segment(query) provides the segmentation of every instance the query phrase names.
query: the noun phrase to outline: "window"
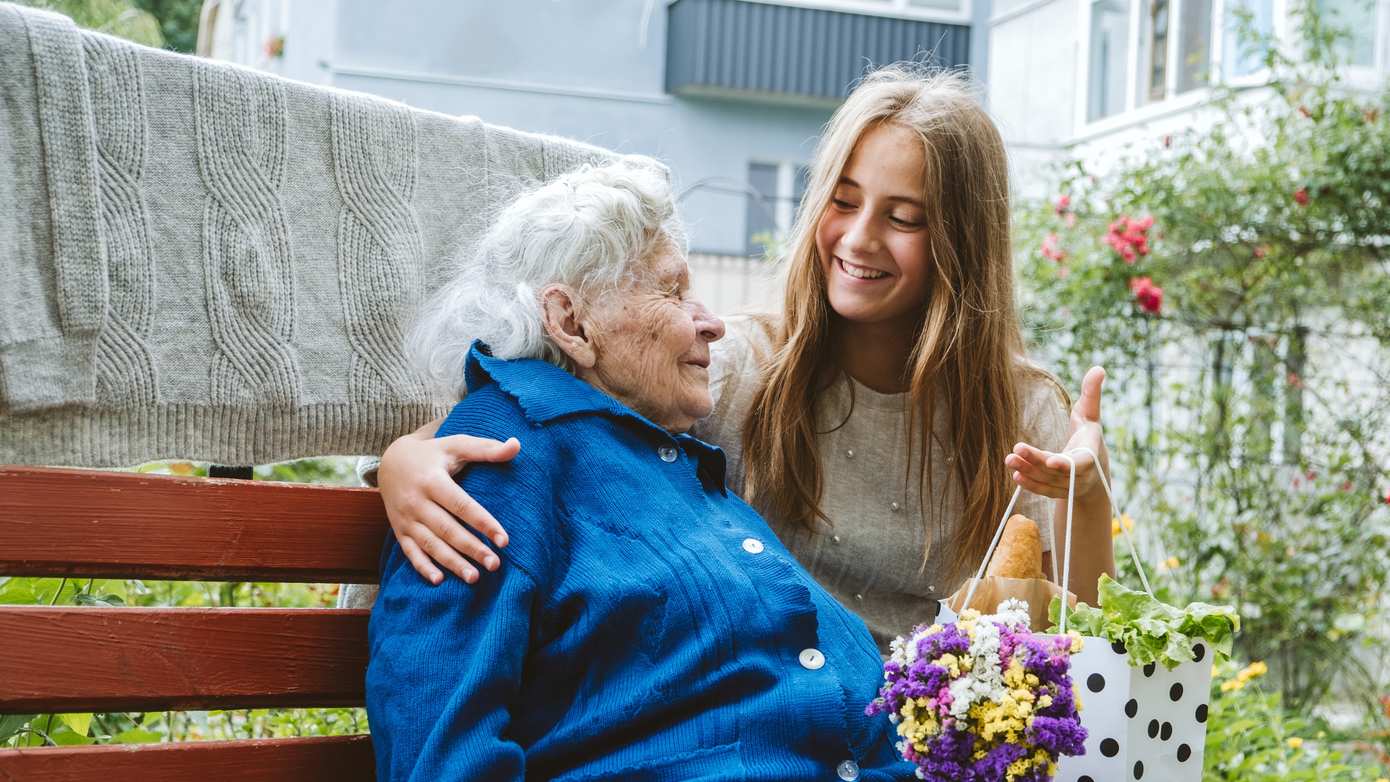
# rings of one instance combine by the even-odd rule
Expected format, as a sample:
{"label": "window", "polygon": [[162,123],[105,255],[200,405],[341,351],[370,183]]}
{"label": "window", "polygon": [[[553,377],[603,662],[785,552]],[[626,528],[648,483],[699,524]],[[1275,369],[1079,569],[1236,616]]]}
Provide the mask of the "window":
{"label": "window", "polygon": [[1092,121],[1118,112],[1124,108],[1126,95],[1125,78],[1128,63],[1130,4],[1125,0],[1093,0],[1091,6],[1090,52],[1090,70],[1087,120]]}
{"label": "window", "polygon": [[750,163],[748,177],[750,192],[747,198],[746,217],[745,250],[751,255],[762,254],[767,244],[773,241],[777,233],[777,196],[778,166],[773,164]]}
{"label": "window", "polygon": [[[1211,67],[1212,0],[1144,0],[1145,16],[1142,22],[1143,31],[1138,93],[1141,103],[1157,102],[1208,84]],[[1175,26],[1174,21],[1176,14],[1180,15]]]}
{"label": "window", "polygon": [[[1229,77],[1248,75],[1260,67],[1259,56],[1239,49],[1238,13],[1249,12],[1257,31],[1269,33],[1273,26],[1272,0],[1091,0],[1086,113],[1086,121],[1094,121],[1145,105],[1161,102],[1211,84],[1216,73]],[[1325,3],[1372,2],[1376,0],[1318,0]],[[1214,44],[1221,41],[1221,55]]]}
{"label": "window", "polygon": [[1212,28],[1212,0],[1185,0],[1182,4],[1182,15],[1179,27],[1177,74],[1177,91],[1179,94],[1210,84]]}
{"label": "window", "polygon": [[1376,6],[1372,0],[1318,0],[1317,5],[1324,23],[1345,34],[1337,43],[1337,51],[1343,62],[1356,66],[1374,67],[1376,19]]}
{"label": "window", "polygon": [[1223,53],[1222,74],[1228,79],[1252,75],[1261,67],[1261,55],[1241,42],[1241,15],[1248,15],[1255,30],[1268,31],[1273,29],[1273,0],[1226,0],[1226,11],[1223,25],[1222,48]]}
{"label": "window", "polygon": [[1138,91],[1141,103],[1163,100],[1167,95],[1168,89],[1167,70],[1169,15],[1169,0],[1145,0],[1145,12],[1141,22],[1144,30],[1141,36],[1142,45],[1140,50],[1141,64],[1139,71],[1140,82]]}
{"label": "window", "polygon": [[[1218,79],[1236,80],[1256,74],[1263,66],[1263,56],[1242,40],[1246,18],[1255,32],[1269,37],[1281,25],[1280,21],[1290,10],[1295,0],[1088,0],[1089,18],[1085,119],[1092,122],[1143,106],[1161,102],[1210,85]],[[1390,64],[1390,0],[1315,0],[1325,23],[1345,35],[1336,44],[1345,64],[1368,69]]]}
{"label": "window", "polygon": [[762,255],[788,232],[806,189],[810,169],[799,164],[750,162],[748,172],[745,243],[745,251],[750,255]]}

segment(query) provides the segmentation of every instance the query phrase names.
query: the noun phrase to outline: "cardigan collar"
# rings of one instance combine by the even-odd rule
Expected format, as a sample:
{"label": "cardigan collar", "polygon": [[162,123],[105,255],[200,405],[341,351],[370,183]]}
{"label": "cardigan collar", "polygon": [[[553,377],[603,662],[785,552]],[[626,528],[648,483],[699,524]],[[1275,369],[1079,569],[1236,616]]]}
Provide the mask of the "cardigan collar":
{"label": "cardigan collar", "polygon": [[501,359],[493,356],[485,343],[475,340],[466,359],[465,378],[469,393],[494,382],[502,391],[516,399],[527,419],[539,425],[566,417],[593,414],[624,420],[678,445],[698,461],[701,481],[725,493],[726,457],[721,449],[686,433],[671,433],[616,399],[560,367],[539,359]]}

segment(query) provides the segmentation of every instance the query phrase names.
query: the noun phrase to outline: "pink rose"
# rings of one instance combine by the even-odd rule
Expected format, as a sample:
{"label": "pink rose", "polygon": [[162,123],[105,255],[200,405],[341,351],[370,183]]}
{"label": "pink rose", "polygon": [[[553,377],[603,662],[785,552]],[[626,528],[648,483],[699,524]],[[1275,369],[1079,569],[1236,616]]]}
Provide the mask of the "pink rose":
{"label": "pink rose", "polygon": [[1138,257],[1148,255],[1150,251],[1148,232],[1154,223],[1152,216],[1137,218],[1122,216],[1108,225],[1105,241],[1126,263],[1133,264]]}
{"label": "pink rose", "polygon": [[1310,197],[1308,189],[1305,187],[1301,187],[1293,193],[1293,199],[1299,206],[1307,206],[1310,201]]}
{"label": "pink rose", "polygon": [[1157,315],[1161,312],[1163,297],[1163,288],[1154,285],[1150,277],[1138,277],[1130,280],[1130,288],[1139,306],[1146,312]]}

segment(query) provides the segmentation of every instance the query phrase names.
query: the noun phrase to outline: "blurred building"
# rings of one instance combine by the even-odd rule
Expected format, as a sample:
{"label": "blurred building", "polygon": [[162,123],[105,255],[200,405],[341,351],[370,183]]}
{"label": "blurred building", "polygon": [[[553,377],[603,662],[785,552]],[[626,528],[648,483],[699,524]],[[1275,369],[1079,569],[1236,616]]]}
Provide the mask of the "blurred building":
{"label": "blurred building", "polygon": [[[670,165],[691,235],[702,295],[721,312],[771,300],[776,294],[758,257],[787,230],[802,193],[805,167],[824,121],[868,65],[924,57],[942,65],[967,67],[985,85],[987,99],[1009,145],[1016,193],[1044,195],[1057,162],[1076,153],[1099,165],[1117,152],[1200,122],[1215,81],[1242,87],[1255,100],[1266,77],[1259,60],[1237,46],[1235,18],[1245,11],[1258,29],[1284,34],[1291,25],[1293,0],[508,0],[418,0],[409,3],[362,0],[205,0],[199,52],[306,81],[369,92],[435,111],[480,116],[489,122],[583,139],[609,148],[659,157]],[[1372,86],[1390,67],[1390,0],[1317,0],[1333,21],[1354,31],[1345,45],[1351,85]]]}
{"label": "blurred building", "polygon": [[[1258,32],[1286,37],[1295,23],[1297,0],[994,0],[988,20],[990,105],[1009,142],[1015,177],[1024,190],[1036,195],[1047,180],[1048,164],[1066,155],[1077,155],[1100,166],[1126,149],[1151,145],[1164,136],[1186,128],[1203,126],[1213,115],[1202,110],[1218,84],[1236,87],[1244,100],[1264,100],[1269,76],[1259,56],[1240,44],[1238,19],[1246,15]],[[1324,20],[1351,32],[1350,38],[1340,42],[1341,54],[1348,63],[1346,82],[1351,89],[1372,89],[1381,84],[1390,66],[1390,0],[1314,0]]]}
{"label": "blurred building", "polygon": [[921,57],[949,67],[983,63],[982,0],[560,0],[370,2],[366,0],[206,0],[200,34],[200,53],[306,81],[368,92],[447,114],[475,115],[493,123],[576,138],[616,150],[657,156],[671,167],[706,298],[721,311],[767,300],[772,294],[758,264],[732,259],[757,257],[788,228],[803,191],[805,167],[824,122],[868,65]]}

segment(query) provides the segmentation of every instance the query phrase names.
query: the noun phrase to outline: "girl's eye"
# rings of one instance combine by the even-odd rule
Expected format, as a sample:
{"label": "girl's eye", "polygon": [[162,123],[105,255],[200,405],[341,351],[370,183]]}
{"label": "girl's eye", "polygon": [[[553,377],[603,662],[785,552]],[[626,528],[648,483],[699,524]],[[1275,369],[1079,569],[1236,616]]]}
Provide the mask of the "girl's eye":
{"label": "girl's eye", "polygon": [[890,216],[890,221],[899,227],[908,228],[917,228],[922,226],[921,222],[911,219],[895,216]]}
{"label": "girl's eye", "polygon": [[855,204],[852,203],[843,199],[833,198],[831,202],[834,207],[841,210],[847,210],[855,208]]}

